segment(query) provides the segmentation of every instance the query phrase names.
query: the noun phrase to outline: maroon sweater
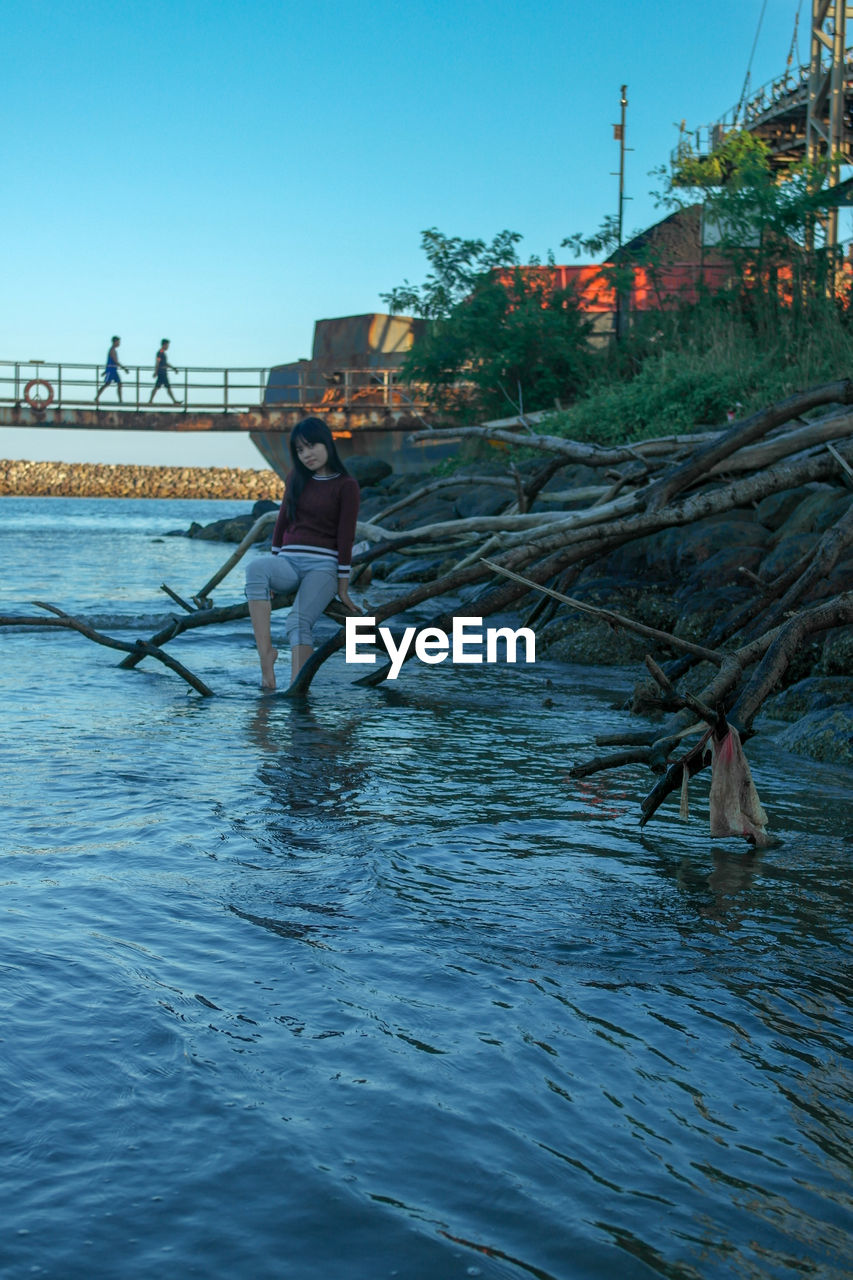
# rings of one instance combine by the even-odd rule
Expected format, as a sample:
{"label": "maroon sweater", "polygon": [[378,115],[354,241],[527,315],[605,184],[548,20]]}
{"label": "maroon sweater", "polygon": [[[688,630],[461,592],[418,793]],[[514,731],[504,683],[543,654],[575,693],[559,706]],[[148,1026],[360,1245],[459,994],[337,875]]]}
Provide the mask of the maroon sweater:
{"label": "maroon sweater", "polygon": [[[285,498],[279,511],[272,538],[272,551],[275,555],[282,551],[307,552],[322,554],[336,559],[338,576],[345,576],[350,573],[352,549],[360,498],[358,482],[350,475],[338,474],[327,478],[312,476],[307,482],[299,501],[296,518],[292,524],[288,520]],[[287,485],[292,483],[293,472],[287,476]]]}

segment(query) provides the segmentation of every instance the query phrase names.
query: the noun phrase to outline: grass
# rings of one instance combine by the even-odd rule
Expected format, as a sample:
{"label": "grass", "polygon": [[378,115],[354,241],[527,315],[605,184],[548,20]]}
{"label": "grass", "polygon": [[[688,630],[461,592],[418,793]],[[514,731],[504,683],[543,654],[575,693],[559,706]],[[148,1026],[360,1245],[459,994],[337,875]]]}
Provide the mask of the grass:
{"label": "grass", "polygon": [[578,440],[605,444],[627,442],[725,424],[727,412],[734,409],[739,417],[814,385],[842,378],[853,372],[853,331],[845,315],[828,303],[813,305],[808,315],[798,315],[776,305],[755,316],[742,317],[713,299],[678,312],[642,318],[647,332],[635,331],[621,352],[606,355],[587,393],[568,409],[547,419],[547,431]]}

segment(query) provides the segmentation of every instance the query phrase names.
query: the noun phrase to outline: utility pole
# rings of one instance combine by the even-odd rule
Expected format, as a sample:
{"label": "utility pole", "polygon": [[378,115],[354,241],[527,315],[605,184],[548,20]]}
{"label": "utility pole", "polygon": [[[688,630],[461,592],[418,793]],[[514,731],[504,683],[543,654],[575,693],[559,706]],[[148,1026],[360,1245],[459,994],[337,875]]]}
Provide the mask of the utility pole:
{"label": "utility pole", "polygon": [[[619,176],[617,230],[617,251],[621,249],[623,243],[624,197],[625,157],[626,110],[628,103],[626,95],[627,86],[623,84],[621,88],[620,101],[620,123],[613,126],[615,140],[619,141]],[[629,296],[626,298],[623,291],[617,288],[615,310],[615,333],[617,341],[621,341],[624,336],[627,328]]]}
{"label": "utility pole", "polygon": [[619,179],[618,220],[618,248],[622,247],[623,237],[624,187],[625,157],[625,138],[626,110],[628,103],[626,95],[627,86],[622,84],[620,102],[621,108],[620,123],[614,126],[614,138],[620,142]]}

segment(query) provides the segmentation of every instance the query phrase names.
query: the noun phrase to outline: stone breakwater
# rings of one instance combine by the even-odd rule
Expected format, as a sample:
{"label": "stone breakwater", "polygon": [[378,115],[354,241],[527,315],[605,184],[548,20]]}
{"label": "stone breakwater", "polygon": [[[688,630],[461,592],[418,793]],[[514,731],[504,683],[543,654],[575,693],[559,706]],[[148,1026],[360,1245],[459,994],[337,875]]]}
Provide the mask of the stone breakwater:
{"label": "stone breakwater", "polygon": [[272,469],[208,468],[140,465],[43,462],[0,460],[0,495],[133,498],[199,498],[255,501],[265,499],[280,502],[284,483]]}

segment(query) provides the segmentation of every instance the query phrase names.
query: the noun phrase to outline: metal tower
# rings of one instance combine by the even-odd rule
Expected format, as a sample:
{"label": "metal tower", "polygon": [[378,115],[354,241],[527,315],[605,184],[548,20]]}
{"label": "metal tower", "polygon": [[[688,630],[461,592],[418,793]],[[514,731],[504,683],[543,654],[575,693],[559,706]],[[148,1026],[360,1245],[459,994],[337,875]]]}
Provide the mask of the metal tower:
{"label": "metal tower", "polygon": [[[815,163],[824,158],[849,159],[853,150],[850,113],[847,107],[846,24],[848,17],[853,17],[853,7],[842,0],[812,0],[812,9],[805,136],[805,153],[808,160]],[[832,207],[827,211],[825,227],[827,246],[836,246],[838,238],[838,207]],[[838,164],[829,169],[828,186],[836,186],[839,180]]]}

